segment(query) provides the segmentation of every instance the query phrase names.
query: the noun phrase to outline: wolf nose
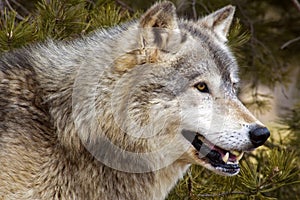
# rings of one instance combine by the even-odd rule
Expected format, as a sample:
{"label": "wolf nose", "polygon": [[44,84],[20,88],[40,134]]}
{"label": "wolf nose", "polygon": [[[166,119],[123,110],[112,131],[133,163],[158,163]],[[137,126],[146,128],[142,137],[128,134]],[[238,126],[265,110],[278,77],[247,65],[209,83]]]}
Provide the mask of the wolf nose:
{"label": "wolf nose", "polygon": [[255,148],[256,147],[263,145],[270,135],[270,133],[268,129],[264,127],[259,127],[252,130],[251,130],[249,134],[250,134],[250,139],[251,141]]}

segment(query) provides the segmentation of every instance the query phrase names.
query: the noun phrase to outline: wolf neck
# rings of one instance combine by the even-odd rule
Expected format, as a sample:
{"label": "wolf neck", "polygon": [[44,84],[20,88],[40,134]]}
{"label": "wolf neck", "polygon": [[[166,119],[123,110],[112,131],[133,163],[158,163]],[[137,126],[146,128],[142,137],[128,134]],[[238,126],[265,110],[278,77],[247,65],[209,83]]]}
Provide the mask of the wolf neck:
{"label": "wolf neck", "polygon": [[[61,188],[68,186],[68,191],[80,197],[85,197],[85,199],[94,199],[109,200],[113,199],[118,200],[147,199],[152,200],[161,200],[165,199],[167,195],[177,182],[184,174],[188,166],[184,164],[175,163],[163,169],[157,171],[146,173],[128,173],[115,170],[96,162],[91,162],[91,160],[85,160],[85,163],[81,162],[79,165],[73,166],[57,166],[56,169],[58,176],[64,176],[64,182],[61,182]],[[60,193],[63,199],[66,194]],[[56,180],[51,180],[55,185]],[[44,189],[40,192],[45,192],[45,187]],[[48,181],[50,180],[44,179],[43,181]],[[77,180],[74,183],[73,179]]]}
{"label": "wolf neck", "polygon": [[[81,81],[79,75],[80,66],[70,66],[66,68],[57,69],[51,68],[51,58],[49,58],[49,63],[44,63],[45,69],[35,69],[41,71],[40,76],[49,76],[39,78],[42,80],[47,80],[47,82],[41,83],[46,102],[49,104],[49,111],[57,131],[58,143],[59,149],[53,159],[57,159],[57,168],[62,170],[61,175],[68,171],[78,174],[76,183],[79,184],[82,191],[76,192],[92,195],[91,198],[112,199],[140,199],[141,197],[147,199],[164,199],[168,193],[177,182],[183,175],[188,167],[187,164],[176,161],[172,164],[164,168],[152,172],[142,173],[130,173],[114,170],[93,158],[85,148],[82,143],[82,139],[90,141],[94,134],[96,135],[99,130],[95,127],[90,127],[91,120],[98,120],[91,114],[88,102],[89,98],[85,98],[79,99],[82,97],[88,97],[95,98],[92,96],[88,96],[89,90],[83,87],[91,86],[89,82],[84,82],[88,77],[93,78],[95,74],[81,71],[86,77]],[[110,94],[103,90],[98,99],[96,99],[97,103],[102,104],[98,107],[107,106],[104,104],[110,104],[109,100]],[[105,123],[102,128],[105,129],[114,123],[111,114],[103,111],[102,116]],[[74,174],[68,174],[64,184],[69,185],[75,189],[77,186],[72,182]],[[110,74],[106,81],[107,91],[112,90],[110,81],[118,78]],[[83,129],[83,138],[80,138],[74,119]],[[74,105],[74,98],[79,98],[78,100],[83,100],[83,104],[76,106],[76,101]],[[135,148],[145,149],[145,144],[134,144]],[[109,130],[111,132],[107,134],[123,134],[116,130]],[[73,87],[79,83],[84,83],[76,86],[79,88]],[[52,66],[61,66],[57,63]],[[107,191],[101,192],[106,187]],[[82,173],[76,173],[79,169]],[[90,191],[96,191],[93,195]],[[76,121],[77,119],[84,120],[82,121]],[[52,71],[45,72],[46,69]],[[61,163],[63,157],[65,161]],[[71,163],[76,163],[76,167]],[[74,97],[74,93],[78,95]],[[49,180],[55,182],[56,180]]]}

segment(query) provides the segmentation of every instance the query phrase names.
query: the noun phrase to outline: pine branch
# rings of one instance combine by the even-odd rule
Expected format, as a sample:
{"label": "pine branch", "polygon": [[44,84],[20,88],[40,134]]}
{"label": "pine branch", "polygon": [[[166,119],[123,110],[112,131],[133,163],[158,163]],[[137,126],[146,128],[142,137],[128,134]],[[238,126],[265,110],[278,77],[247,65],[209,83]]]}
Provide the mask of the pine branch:
{"label": "pine branch", "polygon": [[11,2],[19,8],[27,15],[31,14],[30,13],[28,9],[25,8],[27,7],[25,7],[15,0],[10,0]]}
{"label": "pine branch", "polygon": [[197,18],[196,4],[196,0],[192,0],[192,5],[193,17],[195,21]]}
{"label": "pine branch", "polygon": [[134,13],[135,12],[133,8],[132,8],[122,1],[120,0],[116,0],[117,5],[118,4],[123,8],[127,10],[132,13]]}
{"label": "pine branch", "polygon": [[300,12],[300,3],[296,0],[292,0],[293,3],[296,7],[299,12]]}
{"label": "pine branch", "polygon": [[215,194],[199,194],[196,196],[201,197],[224,197],[234,195],[243,195],[247,196],[251,195],[250,193],[246,192],[233,191],[231,192],[227,192]]}
{"label": "pine branch", "polygon": [[300,40],[300,36],[298,37],[288,41],[281,46],[280,49],[282,49],[282,50],[286,48],[293,43],[294,43]]}
{"label": "pine branch", "polygon": [[7,5],[10,10],[16,13],[16,17],[20,20],[23,20],[26,19],[19,14],[18,13],[10,4],[8,0],[5,0],[6,5]]}
{"label": "pine branch", "polygon": [[187,184],[188,188],[188,192],[190,198],[192,195],[192,186],[193,188],[192,183],[192,175],[190,169],[188,172],[188,182]]}

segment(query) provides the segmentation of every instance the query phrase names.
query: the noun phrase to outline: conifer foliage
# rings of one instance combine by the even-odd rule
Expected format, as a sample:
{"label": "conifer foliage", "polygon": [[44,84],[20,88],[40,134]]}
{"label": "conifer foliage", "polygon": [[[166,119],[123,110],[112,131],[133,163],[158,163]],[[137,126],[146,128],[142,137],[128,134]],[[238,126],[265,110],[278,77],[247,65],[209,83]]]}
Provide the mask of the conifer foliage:
{"label": "conifer foliage", "polygon": [[[183,179],[170,194],[168,199],[283,199],[300,199],[300,92],[300,72],[299,68],[300,60],[300,5],[297,0],[289,0],[285,1],[279,0],[214,0],[210,1],[198,0],[173,0],[178,9],[178,14],[184,17],[196,19],[217,9],[228,4],[236,5],[237,11],[237,18],[232,27],[229,37],[229,44],[236,56],[241,67],[241,78],[247,83],[244,90],[251,90],[252,100],[243,102],[249,107],[258,112],[267,112],[273,97],[259,93],[257,89],[258,85],[263,85],[273,90],[276,86],[281,85],[284,91],[288,89],[291,75],[296,72],[296,93],[293,97],[297,103],[293,106],[287,106],[284,114],[278,117],[278,121],[272,128],[272,137],[266,145],[252,153],[247,153],[241,163],[242,168],[240,174],[234,177],[225,177],[214,174],[199,166],[192,166]],[[68,40],[85,35],[97,28],[106,28],[134,18],[156,1],[105,0],[0,0],[0,54],[32,43],[41,42],[50,38],[58,40]]]}
{"label": "conifer foliage", "polygon": [[[31,3],[16,0],[10,1],[5,1],[1,0],[0,3],[1,14],[0,29],[0,52],[8,51],[25,45],[31,43],[45,40],[50,38],[59,40],[70,39],[84,35],[97,28],[102,27],[109,27],[118,24],[123,21],[129,20],[133,17],[127,10],[117,6],[113,1],[98,0],[96,2],[84,0],[49,0],[31,1]],[[26,9],[27,5],[30,8]]]}

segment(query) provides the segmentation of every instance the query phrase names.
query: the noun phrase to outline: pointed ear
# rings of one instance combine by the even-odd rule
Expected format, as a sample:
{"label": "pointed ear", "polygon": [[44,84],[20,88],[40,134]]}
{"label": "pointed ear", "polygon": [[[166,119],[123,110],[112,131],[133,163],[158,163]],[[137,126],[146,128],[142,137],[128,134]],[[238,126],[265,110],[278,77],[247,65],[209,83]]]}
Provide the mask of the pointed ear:
{"label": "pointed ear", "polygon": [[168,1],[156,4],[146,11],[146,12],[141,18],[139,22],[140,34],[140,46],[143,50],[143,48],[153,48],[161,50],[166,50],[170,49],[170,44],[175,42],[178,38],[176,32],[178,33],[179,29],[178,28],[178,23],[177,19],[176,10],[174,4]]}
{"label": "pointed ear", "polygon": [[141,17],[140,22],[140,28],[153,28],[151,27],[162,28],[175,29],[178,27],[177,22],[176,8],[175,8],[174,4],[168,1],[164,1],[166,2],[158,3],[154,5],[146,11],[146,13]]}
{"label": "pointed ear", "polygon": [[142,16],[139,21],[137,25],[138,26],[137,43],[138,46],[133,50],[125,54],[115,61],[115,66],[116,70],[120,72],[124,72],[132,68],[137,65],[148,63],[155,63],[159,62],[163,59],[163,55],[165,55],[171,52],[176,52],[180,47],[180,43],[184,41],[182,38],[184,38],[179,30],[176,12],[176,9],[173,3],[167,1],[163,1],[165,2],[157,3],[147,10]]}
{"label": "pointed ear", "polygon": [[226,42],[227,40],[227,35],[229,31],[233,18],[235,11],[235,7],[231,5],[229,5],[227,6],[222,8],[214,12],[200,20],[199,22],[205,26],[211,29],[215,32],[222,42]]}

